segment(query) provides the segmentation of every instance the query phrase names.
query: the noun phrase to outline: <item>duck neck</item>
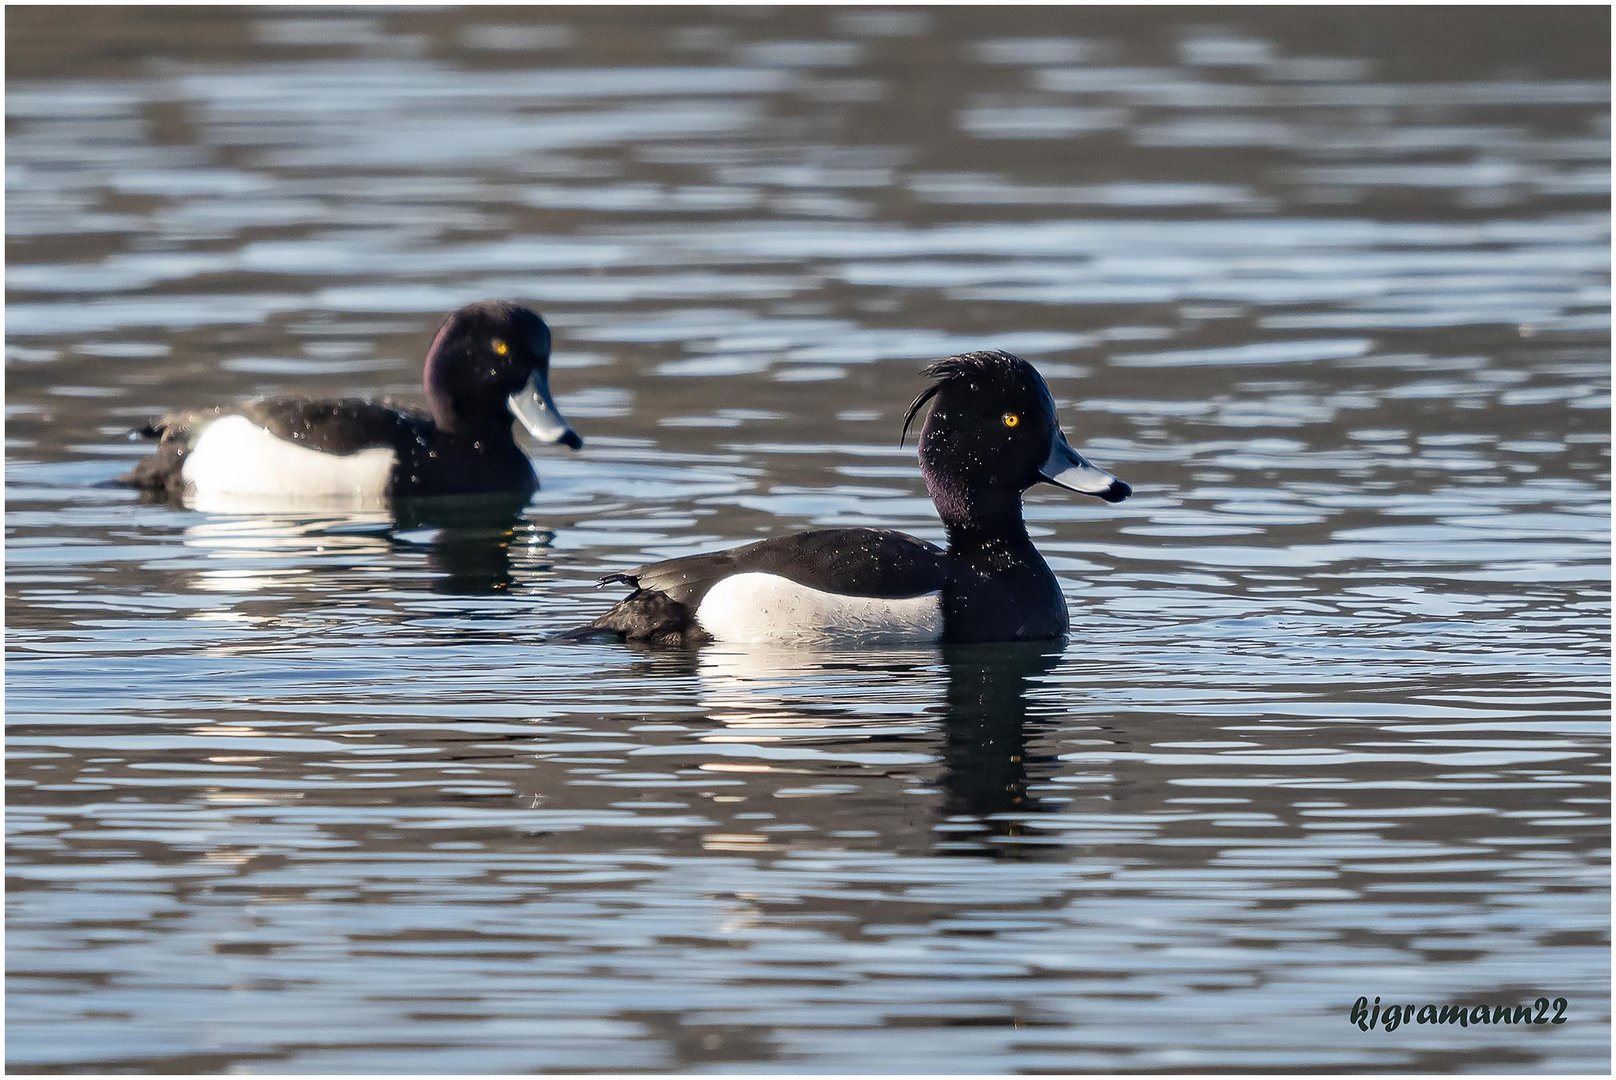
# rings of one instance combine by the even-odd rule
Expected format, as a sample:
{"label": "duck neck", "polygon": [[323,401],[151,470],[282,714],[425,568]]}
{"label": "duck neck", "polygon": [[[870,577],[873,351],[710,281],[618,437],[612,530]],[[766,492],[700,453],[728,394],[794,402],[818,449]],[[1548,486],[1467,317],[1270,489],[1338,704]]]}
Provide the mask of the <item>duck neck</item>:
{"label": "duck neck", "polygon": [[512,431],[513,417],[504,402],[500,401],[487,408],[467,409],[464,402],[455,400],[452,395],[428,386],[426,392],[430,410],[436,427],[441,434],[452,439],[475,440],[491,444],[515,441]]}
{"label": "duck neck", "polygon": [[1023,516],[1020,493],[988,493],[965,491],[941,485],[930,485],[933,500],[947,533],[950,551],[964,553],[991,545],[996,546],[1030,544]]}

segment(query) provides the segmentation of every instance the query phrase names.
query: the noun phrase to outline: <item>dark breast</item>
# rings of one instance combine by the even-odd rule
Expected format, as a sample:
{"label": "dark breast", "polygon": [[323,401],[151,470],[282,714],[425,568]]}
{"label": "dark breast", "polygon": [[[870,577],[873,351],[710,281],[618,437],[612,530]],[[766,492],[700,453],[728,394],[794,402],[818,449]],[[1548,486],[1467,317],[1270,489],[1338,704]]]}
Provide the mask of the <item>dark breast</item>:
{"label": "dark breast", "polygon": [[949,586],[944,593],[945,641],[965,643],[1057,640],[1068,632],[1068,613],[1058,580],[1029,540],[1018,539],[974,547],[969,544],[957,545],[951,557]]}

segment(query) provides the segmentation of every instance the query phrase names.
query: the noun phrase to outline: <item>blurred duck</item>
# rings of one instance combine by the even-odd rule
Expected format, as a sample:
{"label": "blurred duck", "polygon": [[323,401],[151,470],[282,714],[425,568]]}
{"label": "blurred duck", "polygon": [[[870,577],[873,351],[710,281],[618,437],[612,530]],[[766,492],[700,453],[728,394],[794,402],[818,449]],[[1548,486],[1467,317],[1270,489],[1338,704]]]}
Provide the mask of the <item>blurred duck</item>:
{"label": "blurred duck", "polygon": [[442,324],[427,353],[423,380],[427,411],[361,399],[262,398],[235,405],[169,414],[147,425],[139,434],[159,440],[156,451],[114,482],[172,496],[253,498],[373,499],[433,495],[530,494],[540,486],[531,462],[515,441],[511,423],[518,420],[536,439],[579,449],[583,442],[555,407],[548,384],[551,332],[539,314],[513,303],[486,300],[458,309]]}

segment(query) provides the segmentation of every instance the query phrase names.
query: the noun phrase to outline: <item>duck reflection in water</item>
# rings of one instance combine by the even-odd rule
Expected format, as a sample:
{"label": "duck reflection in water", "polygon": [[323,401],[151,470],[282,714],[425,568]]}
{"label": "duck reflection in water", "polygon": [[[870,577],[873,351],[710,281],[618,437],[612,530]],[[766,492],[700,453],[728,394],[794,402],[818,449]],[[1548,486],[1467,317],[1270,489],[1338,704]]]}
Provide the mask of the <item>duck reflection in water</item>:
{"label": "duck reflection in water", "polygon": [[[727,747],[703,769],[746,779],[749,806],[756,810],[762,798],[777,818],[796,813],[853,817],[859,829],[881,834],[883,845],[894,851],[1025,859],[1055,854],[1064,841],[1040,831],[1034,818],[1056,808],[1031,792],[1058,770],[1058,755],[1035,748],[1064,713],[1058,702],[1037,691],[1043,677],[1061,664],[1062,646],[1047,642],[831,652],[776,646],[710,646],[690,651],[647,650],[639,662],[648,677],[660,681],[692,675],[700,709],[712,726],[697,736],[703,742]],[[776,792],[827,783],[850,786],[834,807],[813,807],[813,800],[776,801]],[[917,818],[909,801],[918,793],[935,808],[930,816]],[[836,820],[814,820],[815,831],[838,827]]]}
{"label": "duck reflection in water", "polygon": [[[525,518],[526,496],[487,496],[398,500],[394,507],[395,520],[390,539],[396,548],[425,547],[428,568],[434,573],[429,587],[434,593],[465,596],[491,595],[509,590],[514,583],[513,560],[521,556],[523,576],[549,574],[549,561],[532,561],[533,553],[549,551],[556,533],[539,527]],[[416,540],[411,534],[432,530],[425,540]]]}
{"label": "duck reflection in water", "polygon": [[[185,527],[181,536],[187,545],[209,551],[210,564],[200,572],[199,586],[211,592],[256,592],[314,589],[323,601],[330,589],[370,583],[390,588],[397,584],[396,554],[418,552],[424,556],[428,591],[449,596],[483,596],[505,592],[520,578],[541,577],[551,569],[545,558],[555,535],[524,517],[527,498],[494,496],[400,499],[389,506],[366,509],[320,510],[306,506],[271,512],[260,506],[251,511],[210,509],[203,521]],[[467,617],[488,617],[490,611],[467,611]],[[373,576],[378,566],[388,569],[387,577]]]}
{"label": "duck reflection in water", "polygon": [[1053,809],[1028,789],[1049,778],[1058,766],[1058,755],[1049,752],[1035,753],[1032,748],[1058,719],[1058,705],[1038,701],[1033,692],[1040,679],[1060,665],[1061,648],[1049,642],[951,647],[943,651],[948,673],[941,784],[943,791],[942,817],[936,831],[939,853],[1022,858],[1062,845],[1058,840],[1038,831],[1035,816]]}

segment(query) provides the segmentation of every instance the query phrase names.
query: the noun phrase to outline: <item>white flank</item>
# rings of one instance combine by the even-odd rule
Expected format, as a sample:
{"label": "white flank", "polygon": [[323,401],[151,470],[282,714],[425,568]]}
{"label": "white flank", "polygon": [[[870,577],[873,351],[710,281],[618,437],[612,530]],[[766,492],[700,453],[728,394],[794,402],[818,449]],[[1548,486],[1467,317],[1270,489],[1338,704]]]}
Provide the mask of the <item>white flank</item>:
{"label": "white flank", "polygon": [[395,455],[391,448],[379,447],[344,455],[322,453],[278,438],[242,415],[226,415],[208,424],[198,435],[182,465],[182,475],[197,497],[238,496],[375,499],[386,494],[390,482]]}
{"label": "white flank", "polygon": [[845,596],[817,590],[772,574],[749,572],[723,579],[708,590],[695,615],[701,627],[717,641],[746,643],[825,642],[829,641],[880,644],[935,642],[942,637],[943,617],[939,592],[898,599]]}

